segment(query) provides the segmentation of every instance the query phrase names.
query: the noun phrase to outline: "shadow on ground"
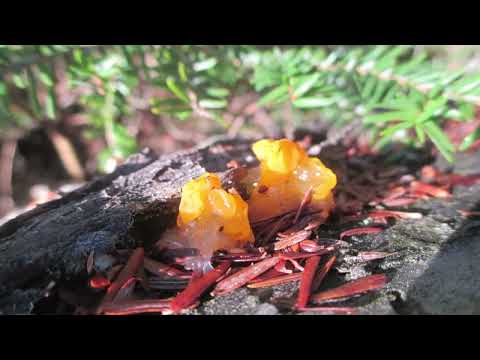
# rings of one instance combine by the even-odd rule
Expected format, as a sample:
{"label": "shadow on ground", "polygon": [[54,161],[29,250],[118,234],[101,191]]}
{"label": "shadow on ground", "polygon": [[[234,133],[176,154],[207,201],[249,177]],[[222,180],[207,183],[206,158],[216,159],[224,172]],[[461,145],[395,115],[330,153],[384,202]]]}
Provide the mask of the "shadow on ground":
{"label": "shadow on ground", "polygon": [[[379,266],[384,270],[395,272],[386,292],[394,311],[399,314],[480,314],[480,216],[464,216],[457,210],[472,211],[480,211],[480,185],[456,187],[450,200],[434,199],[419,204],[418,209],[427,215],[422,219],[415,221],[402,221],[380,236],[388,242],[389,250],[399,251],[405,255],[398,259],[386,260]],[[466,174],[479,171],[480,165],[480,154],[461,157],[455,165],[454,172]]]}
{"label": "shadow on ground", "polygon": [[[401,313],[438,314],[480,314],[480,217],[471,217],[461,223],[445,242],[441,243],[432,260],[426,262],[426,267],[421,261],[415,271],[419,272],[423,270],[422,274],[413,281],[406,295],[406,301],[397,309]],[[472,197],[464,196],[461,202],[456,203],[462,205],[462,209],[476,211],[480,211],[480,201],[469,203]],[[480,194],[480,187],[476,187],[473,196]],[[463,190],[464,195],[468,195],[468,191]]]}

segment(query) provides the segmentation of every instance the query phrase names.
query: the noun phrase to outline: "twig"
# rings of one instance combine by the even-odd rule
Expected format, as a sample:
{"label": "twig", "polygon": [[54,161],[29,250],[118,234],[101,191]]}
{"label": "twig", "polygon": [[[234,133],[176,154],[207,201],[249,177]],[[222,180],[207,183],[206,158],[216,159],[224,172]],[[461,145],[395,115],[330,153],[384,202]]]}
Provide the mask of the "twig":
{"label": "twig", "polygon": [[338,144],[342,139],[346,137],[347,134],[353,132],[362,125],[360,119],[356,119],[347,125],[342,128],[338,129],[338,130],[332,127],[327,134],[327,138],[323,141],[318,144],[314,145],[309,149],[308,154],[311,156],[318,156],[321,152],[326,146],[333,146]]}
{"label": "twig", "polygon": [[3,142],[1,146],[0,153],[0,175],[1,173],[0,182],[0,217],[1,217],[13,208],[12,189],[12,180],[13,162],[15,154],[17,142],[16,139],[12,139],[6,138]]}
{"label": "twig", "polygon": [[244,116],[237,116],[233,121],[227,133],[229,137],[234,138],[237,136],[240,130],[243,126],[246,120]]}
{"label": "twig", "polygon": [[74,179],[81,181],[85,179],[85,174],[79,160],[75,150],[73,146],[69,140],[62,134],[55,130],[48,130],[48,136],[54,146],[57,153],[65,169],[70,176]]}
{"label": "twig", "polygon": [[190,105],[194,113],[195,114],[200,117],[210,120],[217,121],[217,120],[214,115],[210,112],[201,107],[198,102],[196,94],[192,91],[188,89],[188,96],[190,100]]}

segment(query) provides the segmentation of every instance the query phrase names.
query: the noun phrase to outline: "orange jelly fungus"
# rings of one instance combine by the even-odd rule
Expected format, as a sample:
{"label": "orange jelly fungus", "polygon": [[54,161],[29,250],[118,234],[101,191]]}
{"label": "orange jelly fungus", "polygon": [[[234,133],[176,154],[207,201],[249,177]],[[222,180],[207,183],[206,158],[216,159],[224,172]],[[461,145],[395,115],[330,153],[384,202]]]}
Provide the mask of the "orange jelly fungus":
{"label": "orange jelly fungus", "polygon": [[171,234],[178,241],[199,250],[201,256],[208,257],[216,250],[240,247],[249,241],[253,243],[254,239],[248,218],[248,205],[237,193],[224,191],[221,186],[220,178],[213,174],[207,173],[196,179],[192,180],[185,185],[182,190],[179,212],[177,219],[177,226]]}
{"label": "orange jelly fungus", "polygon": [[252,150],[260,162],[260,167],[249,171],[249,174],[245,180],[249,189],[250,197],[248,201],[249,209],[249,219],[253,222],[273,217],[298,208],[307,191],[312,187],[312,197],[309,207],[315,210],[322,210],[322,215],[326,217],[334,206],[332,191],[337,182],[336,175],[317,158],[311,157],[296,143],[286,139],[280,140],[262,140],[253,144]]}

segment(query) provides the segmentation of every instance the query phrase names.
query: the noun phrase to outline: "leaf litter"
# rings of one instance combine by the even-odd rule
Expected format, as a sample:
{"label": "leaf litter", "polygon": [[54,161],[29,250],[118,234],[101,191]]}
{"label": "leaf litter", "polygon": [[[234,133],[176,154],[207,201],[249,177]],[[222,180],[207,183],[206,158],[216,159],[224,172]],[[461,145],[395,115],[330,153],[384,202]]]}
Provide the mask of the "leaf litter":
{"label": "leaf litter", "polygon": [[[256,242],[254,247],[215,252],[211,260],[214,269],[203,274],[184,269],[183,264],[190,253],[176,249],[148,252],[141,246],[133,250],[117,250],[117,262],[104,272],[94,266],[94,252],[89,253],[86,260],[86,271],[89,277],[87,287],[101,295],[95,307],[85,306],[75,299],[76,295],[70,292],[68,301],[64,292],[63,299],[75,305],[75,314],[131,315],[149,313],[164,314],[178,314],[198,306],[208,298],[224,296],[240,288],[259,289],[299,281],[299,289],[295,300],[284,300],[291,312],[305,312],[348,315],[358,313],[357,308],[328,306],[323,304],[331,301],[359,296],[369,292],[378,291],[388,283],[386,274],[374,274],[342,284],[336,287],[318,290],[325,287],[324,281],[333,268],[342,258],[338,256],[338,249],[349,245],[351,237],[375,236],[385,230],[391,222],[405,219],[416,220],[422,218],[422,213],[407,211],[406,207],[424,199],[435,198],[449,198],[454,186],[480,183],[480,175],[444,174],[428,164],[416,174],[411,174],[407,167],[384,164],[371,154],[346,159],[336,171],[340,181],[335,191],[336,207],[328,219],[322,218],[319,213],[309,209],[312,191],[308,190],[297,210],[251,224],[255,235]],[[360,262],[380,260],[396,254],[371,250],[359,252],[354,259]],[[480,216],[478,211],[458,210],[464,216]],[[363,226],[353,225],[361,221],[371,221],[373,225]],[[330,230],[328,237],[323,236],[325,226]],[[336,237],[331,235],[332,230],[336,233]]]}

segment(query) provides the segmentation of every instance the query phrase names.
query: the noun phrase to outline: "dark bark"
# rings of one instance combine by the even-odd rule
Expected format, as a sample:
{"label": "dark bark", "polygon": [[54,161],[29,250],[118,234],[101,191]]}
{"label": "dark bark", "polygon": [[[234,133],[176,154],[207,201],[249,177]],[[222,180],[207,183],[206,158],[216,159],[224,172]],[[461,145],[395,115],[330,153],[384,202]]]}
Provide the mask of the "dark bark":
{"label": "dark bark", "polygon": [[177,212],[181,187],[190,179],[197,177],[206,171],[221,173],[224,184],[235,185],[236,171],[227,170],[226,164],[233,159],[245,164],[245,157],[249,152],[250,141],[219,138],[210,140],[194,149],[170,154],[157,158],[148,149],[131,157],[112,174],[102,177],[61,198],[39,206],[33,210],[19,216],[0,227],[0,312],[26,312],[25,300],[29,305],[43,295],[40,286],[45,286],[49,281],[61,278],[78,276],[86,272],[86,260],[92,249],[97,254],[108,253],[117,248],[133,248],[140,240],[131,230],[151,218],[159,224],[169,224]]}

